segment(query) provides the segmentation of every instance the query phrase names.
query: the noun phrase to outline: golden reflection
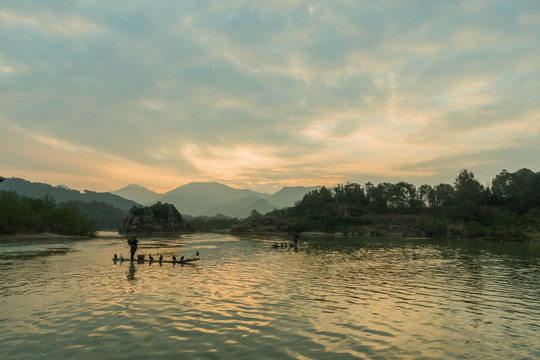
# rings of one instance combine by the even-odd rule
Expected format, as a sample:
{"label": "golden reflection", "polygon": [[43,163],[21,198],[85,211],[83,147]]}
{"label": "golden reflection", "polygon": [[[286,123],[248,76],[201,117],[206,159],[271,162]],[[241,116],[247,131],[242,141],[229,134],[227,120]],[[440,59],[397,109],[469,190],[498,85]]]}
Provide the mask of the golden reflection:
{"label": "golden reflection", "polygon": [[135,279],[136,268],[134,262],[131,262],[128,270],[127,277],[128,281],[133,282],[137,279]]}

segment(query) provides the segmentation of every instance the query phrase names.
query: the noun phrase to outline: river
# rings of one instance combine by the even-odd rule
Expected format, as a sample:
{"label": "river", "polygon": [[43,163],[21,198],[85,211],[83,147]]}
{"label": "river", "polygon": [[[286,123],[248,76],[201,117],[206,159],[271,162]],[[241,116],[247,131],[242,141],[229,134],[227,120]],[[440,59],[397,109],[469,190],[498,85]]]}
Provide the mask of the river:
{"label": "river", "polygon": [[199,233],[168,238],[140,239],[141,251],[154,257],[191,256],[199,250],[201,261],[190,264],[112,262],[113,253],[128,257],[129,247],[114,233],[101,232],[97,238],[82,241],[50,240],[0,243],[0,359],[349,359],[540,359],[540,244],[422,239],[301,236],[298,248],[272,248],[271,244],[290,239],[269,236],[247,237]]}

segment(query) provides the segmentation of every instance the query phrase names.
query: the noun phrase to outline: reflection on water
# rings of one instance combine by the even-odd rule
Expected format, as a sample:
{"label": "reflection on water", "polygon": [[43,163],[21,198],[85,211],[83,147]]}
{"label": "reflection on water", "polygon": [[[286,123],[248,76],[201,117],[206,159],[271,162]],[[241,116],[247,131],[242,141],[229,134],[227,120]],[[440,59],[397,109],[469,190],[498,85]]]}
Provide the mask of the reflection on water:
{"label": "reflection on water", "polygon": [[35,258],[54,255],[62,255],[73,250],[69,248],[61,248],[49,248],[32,250],[20,251],[9,251],[4,253],[0,253],[0,264],[7,264],[13,261],[20,261],[31,260]]}
{"label": "reflection on water", "polygon": [[129,268],[127,276],[128,281],[133,282],[135,279],[136,267],[134,262],[131,262]]}
{"label": "reflection on water", "polygon": [[378,239],[301,237],[308,244],[306,248],[272,248],[270,244],[286,240],[272,237],[236,237],[212,234],[195,234],[179,238],[142,240],[144,252],[167,257],[190,256],[198,250],[202,256],[197,265],[187,265],[112,261],[112,254],[130,251],[120,239],[105,237],[83,242],[61,241],[44,244],[0,244],[0,323],[0,346],[3,356],[10,359],[57,358],[253,358],[257,355],[267,358],[297,359],[400,358],[536,358],[540,356],[539,328],[540,308],[540,244],[464,242],[421,239]]}

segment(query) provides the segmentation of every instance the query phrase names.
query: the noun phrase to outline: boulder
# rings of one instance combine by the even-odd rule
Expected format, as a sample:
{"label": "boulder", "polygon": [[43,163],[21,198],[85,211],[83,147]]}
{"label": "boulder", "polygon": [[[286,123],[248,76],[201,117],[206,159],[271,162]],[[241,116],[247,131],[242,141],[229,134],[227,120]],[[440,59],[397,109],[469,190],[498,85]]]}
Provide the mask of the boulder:
{"label": "boulder", "polygon": [[194,231],[191,226],[183,220],[182,216],[174,206],[170,204],[163,204],[159,202],[149,207],[139,206],[134,206],[130,209],[129,214],[123,221],[119,231],[120,234],[146,235],[159,235],[185,233]]}

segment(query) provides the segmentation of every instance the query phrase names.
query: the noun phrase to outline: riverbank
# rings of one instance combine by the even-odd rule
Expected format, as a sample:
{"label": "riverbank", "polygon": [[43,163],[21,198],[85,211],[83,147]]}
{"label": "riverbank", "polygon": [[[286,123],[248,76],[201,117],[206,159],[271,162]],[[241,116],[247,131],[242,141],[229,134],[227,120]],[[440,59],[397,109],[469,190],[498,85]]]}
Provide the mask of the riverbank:
{"label": "riverbank", "polygon": [[56,239],[67,240],[83,240],[93,238],[89,236],[75,235],[66,235],[50,233],[37,233],[33,234],[23,233],[17,233],[15,234],[0,234],[0,242],[25,241],[48,240]]}
{"label": "riverbank", "polygon": [[[462,224],[443,224],[440,229],[430,229],[426,231],[426,227],[425,223],[417,222],[418,223],[394,224],[377,224],[377,226],[356,226],[350,227],[342,231],[333,231],[329,232],[321,231],[299,231],[300,236],[305,235],[311,236],[315,235],[341,237],[387,237],[420,238],[459,239],[464,239],[494,241],[535,242],[540,242],[540,232],[514,228],[494,230],[477,226],[466,226]],[[271,235],[288,236],[292,235],[278,226],[253,226],[253,223],[234,227],[229,234],[239,236]]]}

